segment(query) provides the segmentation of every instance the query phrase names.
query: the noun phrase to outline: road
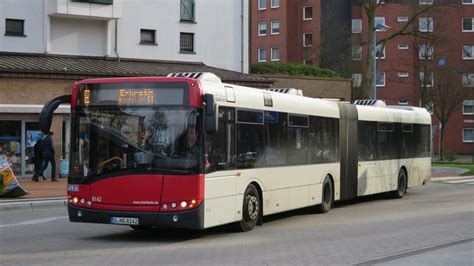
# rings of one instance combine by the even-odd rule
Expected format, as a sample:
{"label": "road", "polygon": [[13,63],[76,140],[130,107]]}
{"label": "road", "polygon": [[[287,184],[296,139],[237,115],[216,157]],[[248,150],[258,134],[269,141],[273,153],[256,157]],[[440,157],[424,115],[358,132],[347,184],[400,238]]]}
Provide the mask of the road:
{"label": "road", "polygon": [[64,208],[29,211],[8,211],[0,214],[0,265],[36,264],[41,265],[147,265],[170,264],[236,264],[253,265],[294,264],[344,265],[363,264],[398,265],[474,265],[474,182],[433,182],[422,188],[413,189],[401,200],[388,199],[382,196],[368,197],[350,202],[340,203],[327,214],[315,214],[307,210],[300,210],[265,218],[264,225],[246,233],[233,233],[229,227],[221,227],[198,232],[174,230],[156,230],[144,232],[137,232],[122,226],[87,224],[73,224],[68,222]]}

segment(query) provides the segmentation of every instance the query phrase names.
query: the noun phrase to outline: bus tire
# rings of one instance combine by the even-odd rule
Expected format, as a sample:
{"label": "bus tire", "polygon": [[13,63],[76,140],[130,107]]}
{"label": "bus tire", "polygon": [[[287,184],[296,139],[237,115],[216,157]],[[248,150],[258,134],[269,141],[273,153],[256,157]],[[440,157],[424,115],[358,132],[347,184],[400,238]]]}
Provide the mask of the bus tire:
{"label": "bus tire", "polygon": [[242,212],[242,219],[239,223],[238,230],[244,232],[249,231],[253,229],[259,220],[260,212],[260,197],[258,191],[254,185],[250,184],[246,189],[244,193],[243,205]]}
{"label": "bus tire", "polygon": [[407,177],[406,173],[404,169],[400,169],[398,176],[397,186],[397,190],[391,192],[391,197],[396,199],[403,198],[403,197],[406,193],[407,187]]}
{"label": "bus tire", "polygon": [[317,205],[315,210],[319,213],[327,213],[332,207],[334,200],[334,196],[333,191],[334,191],[332,182],[330,177],[326,176],[323,182],[322,187],[322,196],[321,200],[322,200],[321,204]]}

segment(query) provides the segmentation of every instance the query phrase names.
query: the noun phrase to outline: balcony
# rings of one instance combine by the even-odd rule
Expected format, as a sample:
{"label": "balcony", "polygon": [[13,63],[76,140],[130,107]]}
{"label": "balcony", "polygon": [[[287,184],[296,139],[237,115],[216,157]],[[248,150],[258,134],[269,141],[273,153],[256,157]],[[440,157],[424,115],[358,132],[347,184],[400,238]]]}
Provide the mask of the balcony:
{"label": "balcony", "polygon": [[51,0],[47,0],[47,9],[48,15],[56,17],[75,18],[83,19],[104,20],[108,20],[117,19],[121,17],[121,8],[119,0]]}

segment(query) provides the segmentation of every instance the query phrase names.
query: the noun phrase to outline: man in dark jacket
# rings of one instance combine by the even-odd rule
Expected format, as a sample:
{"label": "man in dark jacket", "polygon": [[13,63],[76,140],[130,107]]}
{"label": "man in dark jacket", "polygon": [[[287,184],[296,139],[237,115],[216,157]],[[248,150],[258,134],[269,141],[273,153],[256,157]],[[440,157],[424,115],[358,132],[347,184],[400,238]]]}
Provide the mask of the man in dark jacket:
{"label": "man in dark jacket", "polygon": [[48,166],[49,163],[51,163],[51,181],[54,182],[59,182],[56,178],[56,172],[55,153],[52,138],[53,132],[49,132],[44,139],[42,157],[43,155],[43,166],[40,171],[42,173],[45,171]]}

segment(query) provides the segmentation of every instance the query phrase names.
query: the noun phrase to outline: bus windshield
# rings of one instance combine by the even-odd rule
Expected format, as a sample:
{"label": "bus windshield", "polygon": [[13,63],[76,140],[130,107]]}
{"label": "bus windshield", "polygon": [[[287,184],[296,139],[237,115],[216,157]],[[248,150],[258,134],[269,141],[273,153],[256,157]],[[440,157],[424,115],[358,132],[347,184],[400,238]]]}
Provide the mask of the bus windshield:
{"label": "bus windshield", "polygon": [[71,178],[83,181],[89,179],[130,174],[152,173],[169,174],[194,174],[199,173],[202,167],[202,141],[200,112],[197,108],[181,107],[130,107],[116,106],[110,107],[98,106],[80,108],[73,113],[73,132],[71,162]]}

